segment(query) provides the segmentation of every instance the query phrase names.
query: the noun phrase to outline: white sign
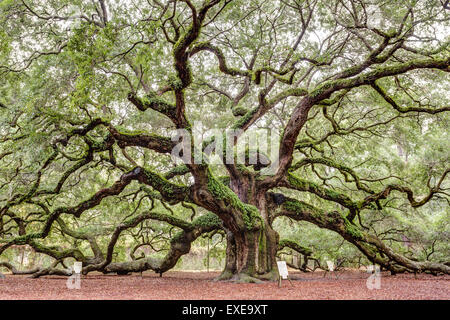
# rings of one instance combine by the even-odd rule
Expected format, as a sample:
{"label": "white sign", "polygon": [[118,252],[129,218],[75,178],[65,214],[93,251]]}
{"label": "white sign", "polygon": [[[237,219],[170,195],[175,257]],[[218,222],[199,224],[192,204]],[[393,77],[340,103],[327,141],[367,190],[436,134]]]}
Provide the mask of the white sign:
{"label": "white sign", "polygon": [[332,272],[334,271],[335,267],[333,262],[329,260],[326,261],[329,271]]}
{"label": "white sign", "polygon": [[288,275],[288,273],[287,266],[285,261],[277,261],[278,270],[279,274],[280,275],[282,279],[287,279]]}

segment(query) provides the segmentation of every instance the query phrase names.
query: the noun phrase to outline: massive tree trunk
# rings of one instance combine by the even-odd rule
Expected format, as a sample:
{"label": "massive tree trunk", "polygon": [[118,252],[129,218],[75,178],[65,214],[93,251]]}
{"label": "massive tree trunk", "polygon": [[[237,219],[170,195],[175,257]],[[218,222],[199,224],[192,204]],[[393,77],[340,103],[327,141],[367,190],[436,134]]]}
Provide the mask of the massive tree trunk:
{"label": "massive tree trunk", "polygon": [[276,262],[276,255],[278,248],[279,234],[271,227],[271,220],[266,207],[266,202],[265,191],[257,189],[256,185],[250,176],[240,180],[232,181],[230,185],[241,201],[248,204],[254,205],[259,211],[261,223],[258,229],[254,230],[249,230],[246,228],[235,229],[235,225],[227,226],[227,221],[224,222],[227,238],[226,261],[225,267],[219,279],[224,280],[230,279],[239,282],[258,282],[258,279],[274,280],[278,277]]}
{"label": "massive tree trunk", "polygon": [[278,235],[269,225],[265,225],[264,229],[253,231],[243,231],[240,235],[227,231],[227,238],[226,261],[225,268],[219,279],[223,280],[230,279],[239,282],[257,282],[257,279],[275,280],[277,278],[276,259],[276,255],[278,244]]}

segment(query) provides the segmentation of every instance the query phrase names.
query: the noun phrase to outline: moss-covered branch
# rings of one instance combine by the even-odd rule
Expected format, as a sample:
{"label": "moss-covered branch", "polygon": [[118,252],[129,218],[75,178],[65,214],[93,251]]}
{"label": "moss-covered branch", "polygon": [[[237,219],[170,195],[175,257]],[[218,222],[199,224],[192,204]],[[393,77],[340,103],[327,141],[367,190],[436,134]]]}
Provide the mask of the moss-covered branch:
{"label": "moss-covered branch", "polygon": [[42,229],[38,232],[22,235],[9,240],[0,248],[0,254],[10,246],[16,244],[29,244],[35,239],[45,238],[49,233],[53,224],[61,214],[69,214],[78,217],[87,210],[99,205],[104,198],[120,194],[125,188],[129,184],[134,180],[137,180],[151,186],[156,190],[160,192],[162,196],[171,200],[175,200],[184,201],[189,195],[188,188],[183,186],[175,185],[157,174],[142,168],[138,167],[127,173],[122,175],[120,179],[114,183],[111,187],[100,190],[88,199],[75,206],[69,207],[57,207],[52,213],[48,214]]}
{"label": "moss-covered branch", "polygon": [[292,173],[288,173],[286,177],[283,181],[281,185],[288,188],[296,190],[301,191],[312,193],[320,197],[320,198],[338,203],[347,208],[356,211],[360,209],[360,204],[354,201],[346,195],[324,187],[320,185],[313,182],[301,179]]}
{"label": "moss-covered branch", "polygon": [[128,93],[128,100],[134,104],[139,110],[144,111],[148,109],[154,110],[166,116],[172,120],[172,121],[176,121],[176,107],[173,105],[167,102],[155,93],[151,93],[146,96],[142,98],[138,97],[135,93]]}
{"label": "moss-covered branch", "polygon": [[438,185],[430,189],[429,193],[420,200],[415,200],[413,191],[409,188],[404,186],[396,185],[389,185],[382,191],[378,193],[373,194],[365,198],[362,202],[361,206],[365,207],[375,202],[376,204],[380,200],[385,199],[389,196],[392,191],[396,191],[401,192],[406,194],[411,206],[415,208],[422,206],[431,200],[435,194],[442,192],[444,191],[440,190],[440,185],[444,180],[446,176],[450,171],[448,168],[441,177],[440,181],[439,181]]}
{"label": "moss-covered branch", "polygon": [[373,70],[353,78],[343,79],[329,80],[323,83],[313,90],[309,95],[311,97],[318,100],[326,99],[332,93],[344,89],[349,89],[364,85],[370,85],[379,79],[404,73],[412,70],[421,69],[433,69],[448,70],[450,65],[450,57],[439,58],[441,57],[436,57],[434,58],[419,58],[405,62],[388,65],[382,65],[378,66]]}
{"label": "moss-covered branch", "polygon": [[[372,190],[371,190],[361,183],[360,177],[359,177],[354,170],[344,165],[337,163],[337,162],[327,158],[304,158],[291,166],[290,171],[296,170],[306,165],[311,164],[320,164],[337,169],[343,174],[346,182],[352,182],[354,182],[357,188],[367,193],[371,194],[376,193]],[[349,180],[348,175],[350,175],[353,179],[353,181]]]}
{"label": "moss-covered branch", "polygon": [[[105,260],[98,264],[88,266],[82,269],[84,273],[96,270],[102,271],[106,273],[113,272],[121,273],[136,272],[140,272],[151,269],[160,274],[174,267],[181,256],[189,252],[192,242],[199,236],[204,233],[222,228],[222,222],[215,214],[209,213],[201,216],[197,218],[191,223],[185,221],[170,215],[154,212],[147,212],[131,218],[117,226],[109,242]],[[123,262],[119,263],[111,263],[114,247],[121,233],[125,230],[136,226],[141,222],[148,219],[151,219],[165,222],[183,229],[171,239],[169,251],[164,258],[158,259],[151,257],[134,261]]]}
{"label": "moss-covered branch", "polygon": [[287,247],[305,256],[309,256],[312,254],[312,250],[306,247],[302,246],[295,241],[287,239],[283,239],[279,241],[278,246],[278,251],[282,250],[283,248]]}
{"label": "moss-covered branch", "polygon": [[217,47],[208,42],[200,42],[195,45],[189,53],[190,56],[192,56],[199,52],[203,51],[207,51],[213,53],[217,57],[219,64],[219,70],[224,73],[228,75],[235,76],[240,76],[252,78],[253,72],[248,70],[242,70],[234,68],[230,68],[227,64],[225,56],[220,48]]}
{"label": "moss-covered branch", "polygon": [[420,112],[424,113],[435,114],[447,111],[450,111],[450,106],[439,108],[434,109],[430,108],[417,107],[413,106],[405,107],[400,106],[393,98],[389,96],[384,88],[379,85],[377,81],[375,81],[370,84],[373,89],[380,94],[380,96],[396,110],[401,113],[416,112]]}
{"label": "moss-covered branch", "polygon": [[350,222],[343,214],[336,211],[330,212],[324,211],[304,202],[291,198],[287,198],[280,206],[276,206],[278,211],[277,216],[285,216],[298,221],[307,221],[313,223],[319,227],[331,230],[339,234],[346,240],[355,245],[369,260],[395,272],[399,272],[408,270],[416,272],[442,272],[450,275],[450,267],[443,264],[429,262],[429,261],[420,262],[411,260],[395,252],[374,235],[369,234]]}
{"label": "moss-covered branch", "polygon": [[137,146],[149,149],[154,150],[161,153],[171,153],[176,144],[169,138],[155,134],[147,134],[140,132],[128,132],[124,130],[120,130],[116,128],[110,126],[109,129],[113,137],[117,140],[119,147],[124,148],[128,146]]}

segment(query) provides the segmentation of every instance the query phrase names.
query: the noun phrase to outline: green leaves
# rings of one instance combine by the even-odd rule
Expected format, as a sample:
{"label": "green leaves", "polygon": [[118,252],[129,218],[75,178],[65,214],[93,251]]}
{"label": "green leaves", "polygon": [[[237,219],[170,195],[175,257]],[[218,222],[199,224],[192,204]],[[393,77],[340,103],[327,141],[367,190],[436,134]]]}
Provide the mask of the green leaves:
{"label": "green leaves", "polygon": [[[250,0],[221,1],[207,11],[203,1],[192,1],[195,11],[187,2],[141,1],[138,7],[128,1],[107,1],[106,16],[99,0],[7,1],[0,2],[0,188],[0,214],[11,231],[7,236],[23,243],[27,241],[15,220],[3,214],[9,210],[26,220],[25,233],[50,236],[36,245],[48,246],[53,242],[69,247],[76,247],[88,256],[96,245],[53,227],[52,213],[70,213],[62,216],[70,229],[95,235],[100,252],[108,246],[112,230],[124,223],[141,219],[143,212],[157,210],[164,212],[124,231],[115,248],[119,259],[126,259],[126,248],[146,242],[145,232],[163,240],[156,248],[170,249],[170,242],[183,246],[182,240],[189,235],[179,230],[180,225],[203,228],[217,228],[230,214],[244,231],[255,230],[273,221],[272,208],[265,207],[263,195],[270,187],[302,202],[285,204],[291,209],[308,210],[319,225],[335,227],[333,219],[340,221],[339,229],[345,237],[363,240],[361,230],[374,234],[400,251],[407,252],[398,242],[401,234],[414,235],[431,252],[432,227],[446,233],[448,194],[435,192],[430,200],[418,209],[412,209],[408,196],[413,192],[418,204],[436,187],[449,162],[448,111],[448,36],[441,34],[449,23],[437,1],[278,1]],[[200,120],[205,128],[236,129],[266,128],[288,136],[282,165],[299,163],[294,176],[290,173],[273,180],[260,171],[220,165],[188,165],[176,169],[177,161],[169,155],[173,147],[170,137],[173,127],[185,128]],[[312,246],[317,258],[358,255],[350,246],[339,244],[342,239],[304,224],[291,228],[287,220],[280,221],[276,226],[280,233]],[[247,198],[259,194],[259,198],[243,200],[229,187],[232,176],[236,185],[243,185],[244,175],[248,180]],[[366,207],[361,207],[367,197],[384,191],[389,184],[398,186],[380,195]],[[122,179],[130,179],[134,167],[147,174],[122,186]],[[181,206],[180,201],[192,201],[205,208]],[[58,153],[48,165],[43,166],[53,152]],[[440,258],[446,246],[437,244]],[[442,188],[448,188],[448,177],[442,181]],[[101,198],[112,189],[111,197]],[[397,231],[406,225],[410,231]],[[6,238],[0,227],[0,240]],[[291,145],[296,147],[291,159]]]}

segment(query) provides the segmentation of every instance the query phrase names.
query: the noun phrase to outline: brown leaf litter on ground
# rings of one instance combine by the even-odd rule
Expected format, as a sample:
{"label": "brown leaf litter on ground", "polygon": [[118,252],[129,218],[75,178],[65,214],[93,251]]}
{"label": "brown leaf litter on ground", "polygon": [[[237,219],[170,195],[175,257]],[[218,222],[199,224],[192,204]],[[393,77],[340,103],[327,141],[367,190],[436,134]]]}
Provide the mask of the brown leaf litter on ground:
{"label": "brown leaf litter on ground", "polygon": [[134,299],[159,300],[223,300],[300,300],[309,299],[332,300],[361,299],[365,300],[384,299],[390,300],[421,299],[439,299],[448,300],[450,296],[450,275],[442,276],[403,274],[392,276],[387,273],[381,273],[380,289],[369,290],[366,284],[367,279],[370,275],[360,271],[346,271],[333,274],[320,272],[309,273],[291,272],[291,282],[284,280],[280,289],[277,282],[265,282],[261,284],[239,284],[228,282],[217,282],[213,279],[218,276],[219,272],[188,272],[173,271],[165,273],[162,277],[154,273],[134,274],[126,276],[95,274],[81,276],[81,289],[67,289],[67,277],[55,276],[47,276],[36,279],[31,279],[26,276],[7,274],[5,279],[0,279],[0,299],[15,300],[45,299],[70,300],[76,299],[91,300],[103,299],[110,300]]}

